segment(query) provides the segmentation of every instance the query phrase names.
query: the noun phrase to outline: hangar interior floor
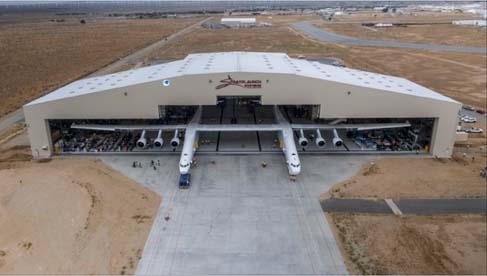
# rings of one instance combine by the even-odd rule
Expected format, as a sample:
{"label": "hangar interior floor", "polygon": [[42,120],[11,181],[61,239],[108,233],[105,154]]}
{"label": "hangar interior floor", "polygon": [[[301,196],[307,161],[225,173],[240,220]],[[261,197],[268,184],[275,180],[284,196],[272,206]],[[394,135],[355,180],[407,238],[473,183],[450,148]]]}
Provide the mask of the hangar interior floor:
{"label": "hangar interior floor", "polygon": [[[140,133],[133,132],[128,134],[125,143],[125,148],[116,148],[109,143],[114,144],[120,135],[114,132],[69,130],[70,121],[64,121],[61,128],[57,123],[51,123],[52,137],[56,136],[54,146],[56,154],[96,154],[101,153],[108,154],[112,153],[121,154],[127,153],[164,154],[181,153],[184,133],[179,133],[181,143],[177,147],[173,147],[169,144],[175,133],[171,131],[164,131],[162,135],[165,145],[161,148],[157,148],[153,144],[157,131],[147,132],[148,143],[145,148],[135,147],[135,141],[140,137]],[[413,149],[413,137],[407,133],[400,138],[406,146],[394,149],[390,148],[379,148],[378,142],[372,140],[379,139],[366,137],[360,140],[356,137],[351,137],[347,131],[342,129],[337,130],[340,137],[344,143],[340,146],[334,146],[332,142],[333,134],[332,130],[322,130],[321,134],[327,143],[324,147],[318,147],[314,141],[315,130],[304,130],[304,134],[309,140],[308,146],[300,147],[298,142],[299,136],[299,131],[295,131],[294,137],[298,152],[302,154],[345,154],[349,153],[360,154],[366,153],[381,154],[394,154],[415,153],[428,154],[428,149],[423,146],[429,142],[432,123],[425,132],[422,144],[418,150]],[[217,153],[222,154],[245,154],[268,153],[281,153],[277,132],[263,131],[242,131],[240,132],[200,132],[198,153],[203,154]],[[203,107],[200,124],[267,124],[276,123],[273,106],[266,105],[242,104],[235,100],[231,99],[222,104]],[[280,106],[281,111],[289,122],[302,124],[315,123],[317,119],[311,115],[314,106]],[[170,113],[175,117],[149,123],[177,124],[188,123],[190,115],[181,116],[178,111]],[[58,134],[54,134],[56,130],[60,130]]]}

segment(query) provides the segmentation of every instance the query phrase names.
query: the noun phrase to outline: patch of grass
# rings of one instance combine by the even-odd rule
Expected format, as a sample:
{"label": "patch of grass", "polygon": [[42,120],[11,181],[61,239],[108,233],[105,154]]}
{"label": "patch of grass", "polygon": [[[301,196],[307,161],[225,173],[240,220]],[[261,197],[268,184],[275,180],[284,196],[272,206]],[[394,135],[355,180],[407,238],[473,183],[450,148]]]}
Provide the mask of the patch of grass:
{"label": "patch of grass", "polygon": [[146,219],[147,220],[151,218],[152,217],[145,215],[135,215],[131,217],[133,218],[131,219],[134,219],[138,225],[139,224],[144,223]]}
{"label": "patch of grass", "polygon": [[353,265],[358,272],[363,275],[372,274],[385,274],[385,270],[368,258],[363,250],[361,250],[358,241],[353,237],[353,233],[347,230],[347,224],[353,223],[353,215],[340,215],[332,214],[332,216],[335,226],[338,231],[338,235],[341,242],[344,246],[344,249]]}
{"label": "patch of grass", "polygon": [[33,245],[32,242],[26,241],[22,241],[24,242],[20,242],[19,245],[20,246],[23,248],[27,250],[31,249],[32,245]]}
{"label": "patch of grass", "polygon": [[52,161],[52,158],[40,158],[42,159],[37,159],[36,162],[41,163],[47,163]]}

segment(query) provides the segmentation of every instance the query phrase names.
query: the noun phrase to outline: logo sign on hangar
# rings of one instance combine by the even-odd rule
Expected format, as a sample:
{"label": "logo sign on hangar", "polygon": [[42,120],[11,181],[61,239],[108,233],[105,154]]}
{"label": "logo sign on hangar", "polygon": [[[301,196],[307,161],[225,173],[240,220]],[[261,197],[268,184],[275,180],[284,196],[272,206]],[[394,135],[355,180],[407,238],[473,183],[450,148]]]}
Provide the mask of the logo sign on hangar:
{"label": "logo sign on hangar", "polygon": [[228,86],[236,86],[248,89],[258,89],[262,88],[262,81],[260,80],[241,80],[233,79],[229,74],[226,79],[220,80],[220,84],[215,87],[215,89],[220,89],[224,88]]}

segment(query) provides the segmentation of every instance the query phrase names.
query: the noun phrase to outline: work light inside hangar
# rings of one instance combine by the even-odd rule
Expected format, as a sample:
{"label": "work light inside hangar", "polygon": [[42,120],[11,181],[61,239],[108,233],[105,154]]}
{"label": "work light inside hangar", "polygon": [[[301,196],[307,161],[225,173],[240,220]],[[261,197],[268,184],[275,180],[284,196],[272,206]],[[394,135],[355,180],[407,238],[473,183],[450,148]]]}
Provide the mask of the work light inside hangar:
{"label": "work light inside hangar", "polygon": [[180,168],[188,162],[188,170],[194,153],[237,152],[284,152],[288,167],[299,162],[298,154],[351,153],[410,153],[446,157],[452,154],[458,113],[461,104],[447,97],[405,79],[330,65],[317,61],[291,58],[283,53],[235,52],[189,54],[185,59],[138,69],[76,81],[63,87],[24,106],[33,156],[37,158],[48,157],[54,154],[84,154],[181,153]]}

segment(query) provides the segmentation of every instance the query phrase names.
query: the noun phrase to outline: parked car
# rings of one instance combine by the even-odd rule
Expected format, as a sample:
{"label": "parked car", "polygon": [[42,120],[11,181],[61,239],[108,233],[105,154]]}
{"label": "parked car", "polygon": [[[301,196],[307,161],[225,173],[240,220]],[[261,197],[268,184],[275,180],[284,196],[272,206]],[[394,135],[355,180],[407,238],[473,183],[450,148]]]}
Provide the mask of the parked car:
{"label": "parked car", "polygon": [[473,123],[477,122],[477,119],[474,117],[466,115],[460,115],[460,121],[467,123]]}
{"label": "parked car", "polygon": [[483,131],[483,129],[481,128],[475,127],[471,127],[469,128],[464,128],[463,130],[468,133],[482,133]]}
{"label": "parked car", "polygon": [[471,111],[475,111],[475,107],[474,107],[470,105],[463,105],[463,109]]}
{"label": "parked car", "polygon": [[477,113],[482,114],[486,114],[486,111],[484,109],[480,109],[480,108],[476,110]]}

